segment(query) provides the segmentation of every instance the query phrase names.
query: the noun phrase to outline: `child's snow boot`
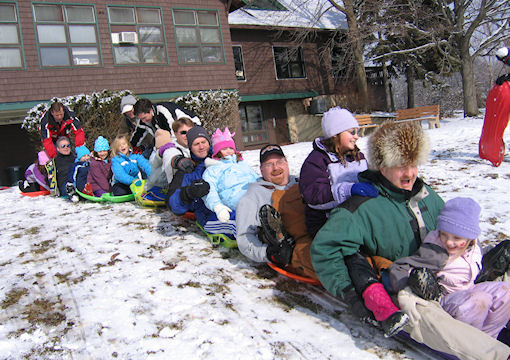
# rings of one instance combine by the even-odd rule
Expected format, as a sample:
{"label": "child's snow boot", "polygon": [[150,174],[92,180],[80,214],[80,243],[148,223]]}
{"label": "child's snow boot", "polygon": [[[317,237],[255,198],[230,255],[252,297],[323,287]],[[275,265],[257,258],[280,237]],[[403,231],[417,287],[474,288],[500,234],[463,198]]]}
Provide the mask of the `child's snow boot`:
{"label": "child's snow boot", "polygon": [[84,186],[83,193],[90,196],[94,196],[91,184],[88,183]]}
{"label": "child's snow boot", "polygon": [[386,291],[381,283],[373,283],[365,289],[362,295],[366,307],[373,313],[376,320],[380,323],[386,337],[390,337],[400,331],[408,320],[408,316],[397,308]]}
{"label": "child's snow boot", "polygon": [[79,202],[79,197],[73,184],[69,182],[70,183],[66,183],[65,190],[66,188],[66,192],[70,201],[75,203],[78,202]]}

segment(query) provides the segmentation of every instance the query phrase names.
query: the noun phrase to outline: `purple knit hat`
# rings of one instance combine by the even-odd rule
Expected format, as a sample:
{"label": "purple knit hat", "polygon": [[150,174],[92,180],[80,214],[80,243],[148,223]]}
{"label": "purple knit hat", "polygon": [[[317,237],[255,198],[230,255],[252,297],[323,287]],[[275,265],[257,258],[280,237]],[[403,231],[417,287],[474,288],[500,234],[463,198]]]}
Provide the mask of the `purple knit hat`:
{"label": "purple knit hat", "polygon": [[348,110],[338,107],[334,107],[329,110],[323,115],[322,122],[322,128],[325,139],[330,138],[344,131],[348,130],[352,128],[359,128],[359,125],[355,117]]}
{"label": "purple knit hat", "polygon": [[478,238],[481,232],[479,225],[479,218],[481,210],[480,206],[473,199],[469,198],[457,197],[446,202],[437,219],[437,229],[441,231],[447,232],[457,236],[473,240]]}

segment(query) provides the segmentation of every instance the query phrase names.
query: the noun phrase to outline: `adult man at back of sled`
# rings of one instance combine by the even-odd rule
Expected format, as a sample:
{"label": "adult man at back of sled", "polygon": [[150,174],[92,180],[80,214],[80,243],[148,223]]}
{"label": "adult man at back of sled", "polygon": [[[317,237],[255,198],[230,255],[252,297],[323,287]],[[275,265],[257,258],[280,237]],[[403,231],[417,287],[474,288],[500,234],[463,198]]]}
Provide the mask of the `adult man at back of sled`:
{"label": "adult man at back of sled", "polygon": [[311,237],[307,232],[305,222],[305,206],[301,198],[298,185],[298,178],[290,174],[288,162],[280,146],[275,144],[270,144],[260,149],[260,170],[262,177],[256,182],[250,184],[246,193],[240,200],[236,209],[237,246],[243,255],[256,262],[266,262],[270,261],[292,273],[316,279],[316,276],[311,263],[310,253]]}
{"label": "adult man at back of sled", "polygon": [[[333,210],[325,225],[319,230],[311,246],[311,255],[314,268],[323,286],[333,295],[344,298],[360,316],[364,316],[362,302],[375,314],[379,298],[373,294],[375,288],[384,291],[374,268],[367,263],[366,258],[381,257],[393,261],[412,254],[418,249],[427,232],[435,229],[438,216],[444,202],[434,191],[418,177],[418,164],[425,162],[428,155],[428,141],[419,124],[387,122],[379,127],[369,140],[369,169],[358,175],[360,182],[370,182],[379,190],[379,196],[374,198],[354,196]],[[405,289],[398,293],[398,304],[409,316],[409,321],[403,329],[415,340],[425,344],[433,349],[457,356],[461,359],[507,359],[510,353],[509,347],[470,325],[456,320],[443,310],[439,302],[423,300]],[[357,272],[349,272],[346,262],[356,265]]]}

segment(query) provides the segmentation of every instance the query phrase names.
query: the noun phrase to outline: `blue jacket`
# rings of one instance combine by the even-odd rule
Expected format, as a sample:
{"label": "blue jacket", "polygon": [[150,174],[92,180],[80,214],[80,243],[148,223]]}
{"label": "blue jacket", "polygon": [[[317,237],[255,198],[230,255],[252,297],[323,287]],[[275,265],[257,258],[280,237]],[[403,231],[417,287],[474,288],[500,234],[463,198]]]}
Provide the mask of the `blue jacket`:
{"label": "blue jacket", "polygon": [[69,169],[67,177],[67,182],[73,184],[78,191],[83,191],[84,188],[87,182],[87,178],[89,171],[89,164],[88,160],[87,162],[75,162]]}
{"label": "blue jacket", "polygon": [[[183,179],[181,183],[181,187],[179,188],[169,197],[168,204],[172,212],[178,215],[183,215],[187,212],[193,212],[195,215],[199,224],[204,225],[213,212],[207,208],[202,198],[196,198],[189,204],[184,203],[181,199],[180,195],[182,188],[191,184],[195,180],[203,179],[201,178],[205,170],[205,166],[204,162],[205,158],[201,159],[191,154],[191,157],[195,162],[197,164],[193,172],[188,174],[184,174]],[[211,150],[209,156],[213,153]]]}
{"label": "blue jacket", "polygon": [[258,176],[246,161],[237,161],[237,157],[235,154],[219,160],[215,165],[208,166],[203,174],[202,178],[210,184],[210,191],[203,199],[207,208],[214,211],[214,207],[218,204],[222,204],[233,210],[235,210],[240,198],[246,193],[249,184],[258,180]]}
{"label": "blue jacket", "polygon": [[148,177],[151,172],[151,168],[148,160],[143,157],[144,156],[138,154],[134,154],[130,152],[129,155],[119,154],[112,159],[112,169],[114,176],[114,183],[121,183],[129,186],[134,180],[141,178],[139,175],[141,169]]}

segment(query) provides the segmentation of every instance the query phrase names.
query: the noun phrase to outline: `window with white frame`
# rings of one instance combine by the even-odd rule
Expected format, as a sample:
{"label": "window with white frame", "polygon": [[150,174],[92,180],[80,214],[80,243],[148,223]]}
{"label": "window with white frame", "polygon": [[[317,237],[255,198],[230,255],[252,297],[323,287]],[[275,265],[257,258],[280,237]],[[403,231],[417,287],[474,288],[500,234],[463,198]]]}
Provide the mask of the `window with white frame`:
{"label": "window with white frame", "polygon": [[246,79],[245,75],[243,59],[242,50],[241,46],[237,45],[233,46],[233,51],[235,70],[236,79],[239,80],[244,80]]}
{"label": "window with white frame", "polygon": [[100,64],[100,54],[96,18],[95,9],[93,5],[33,3],[33,13],[36,31],[36,36],[38,47],[41,66],[46,67],[89,66],[96,66]]}
{"label": "window with white frame", "polygon": [[0,5],[0,69],[18,69],[24,67],[21,42],[16,5],[15,3],[2,2]]}
{"label": "window with white frame", "polygon": [[167,64],[167,50],[161,13],[161,8],[131,6],[108,6],[108,16],[113,47],[114,59],[115,64],[125,65],[134,64]]}
{"label": "window with white frame", "polygon": [[301,47],[278,47],[274,46],[273,49],[274,57],[277,79],[285,79],[304,78],[306,77],[305,68]]}
{"label": "window with white frame", "polygon": [[172,9],[174,29],[178,55],[178,60],[179,64],[197,64],[220,63],[224,63],[224,53],[220,26],[217,11],[211,10],[202,10]]}
{"label": "window with white frame", "polygon": [[252,104],[244,105],[240,104],[239,107],[239,112],[241,123],[242,130],[243,134],[243,143],[246,145],[252,145],[264,143],[267,143],[268,139],[267,129],[266,124],[263,117],[262,108],[260,105]]}

